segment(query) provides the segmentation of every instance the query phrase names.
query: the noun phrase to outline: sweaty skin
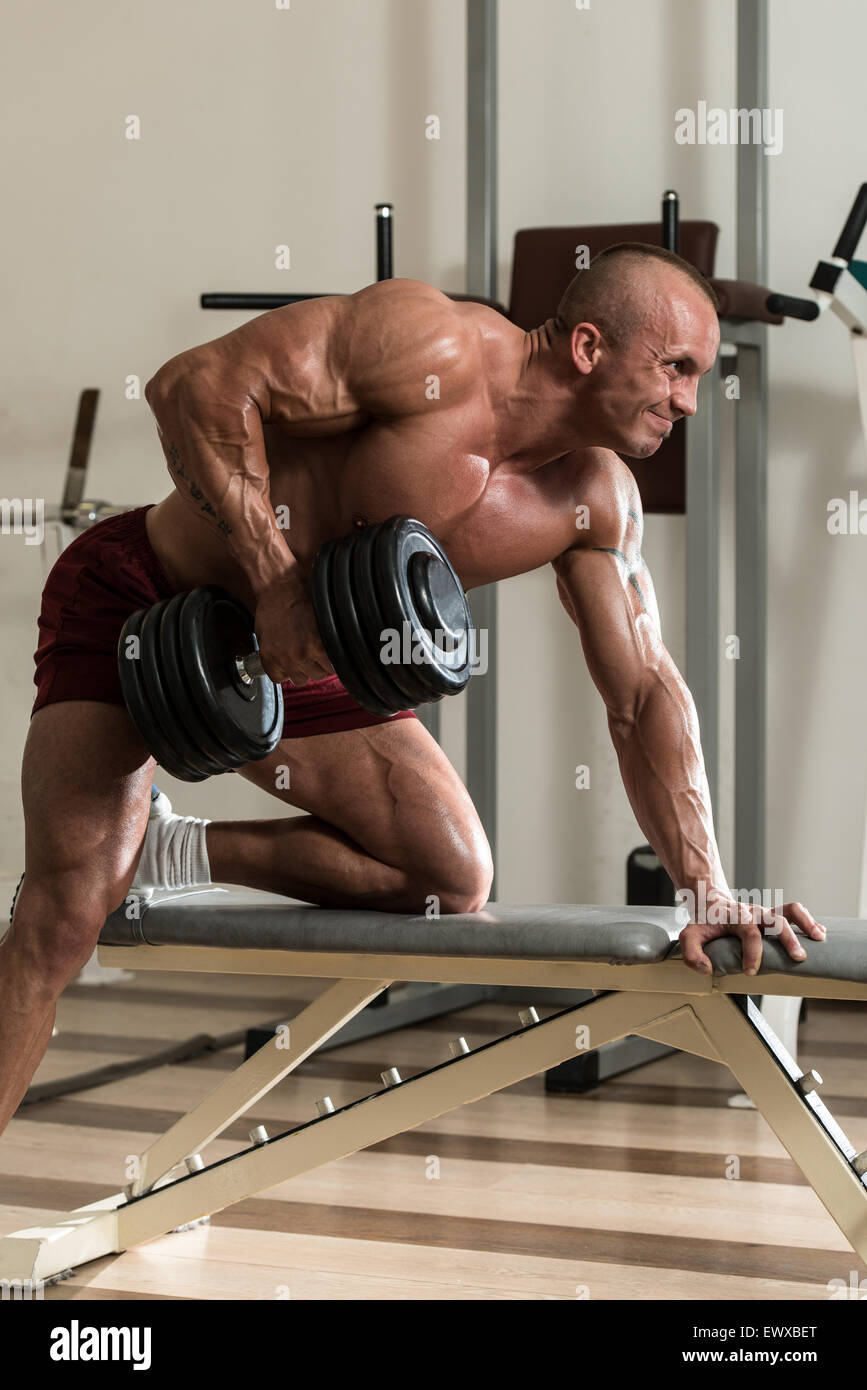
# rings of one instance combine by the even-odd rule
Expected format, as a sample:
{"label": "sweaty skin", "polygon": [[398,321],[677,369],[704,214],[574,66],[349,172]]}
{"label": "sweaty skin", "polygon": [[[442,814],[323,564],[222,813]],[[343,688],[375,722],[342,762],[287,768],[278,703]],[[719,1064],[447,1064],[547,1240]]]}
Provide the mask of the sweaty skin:
{"label": "sweaty skin", "polygon": [[466,590],[552,563],[560,600],[577,626],[590,673],[602,697],[626,790],[637,820],[677,887],[699,895],[699,882],[719,912],[716,923],[691,924],[680,936],[685,961],[707,972],[703,943],[727,933],[742,937],[746,971],[757,970],[762,950],[761,922],[769,923],[794,959],[805,955],[790,923],[817,940],[825,932],[801,904],[787,904],[777,916],[734,903],[720,863],[693,699],[662,641],[653,584],[641,554],[642,510],[635,478],[617,455],[651,457],[678,419],[695,413],[698,379],[711,368],[720,342],[716,312],[698,287],[673,267],[656,262],[623,290],[641,296],[641,327],[627,347],[614,348],[594,324],[578,324],[571,332],[556,318],[526,333],[489,307],[452,301],[428,285],[410,280],[386,280],[351,296],[322,298],[275,310],[214,341],[179,354],[158,371],[146,388],[175,490],[147,515],[148,535],[163,566],[179,587],[221,583],[254,610],[265,667],[274,679],[305,683],[332,670],[315,629],[308,578],[321,542],[402,512],[429,525],[446,550]]}

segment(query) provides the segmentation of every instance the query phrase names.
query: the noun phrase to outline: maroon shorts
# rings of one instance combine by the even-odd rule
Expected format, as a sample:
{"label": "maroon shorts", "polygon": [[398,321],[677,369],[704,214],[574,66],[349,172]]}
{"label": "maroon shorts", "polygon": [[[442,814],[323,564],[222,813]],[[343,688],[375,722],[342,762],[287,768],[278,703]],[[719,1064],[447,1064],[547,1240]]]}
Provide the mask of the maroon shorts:
{"label": "maroon shorts", "polygon": [[[34,681],[38,689],[32,712],[46,705],[67,700],[93,700],[124,706],[117,666],[117,646],[123,624],[132,612],[170,597],[177,590],[167,576],[149,542],[145,525],[147,506],[104,519],[81,534],[63,552],[51,570],[43,591]],[[283,738],[297,738],[360,728],[416,717],[409,709],[387,719],[368,713],[349,695],[337,676],[333,675],[296,689],[289,682],[282,686],[284,701]]]}

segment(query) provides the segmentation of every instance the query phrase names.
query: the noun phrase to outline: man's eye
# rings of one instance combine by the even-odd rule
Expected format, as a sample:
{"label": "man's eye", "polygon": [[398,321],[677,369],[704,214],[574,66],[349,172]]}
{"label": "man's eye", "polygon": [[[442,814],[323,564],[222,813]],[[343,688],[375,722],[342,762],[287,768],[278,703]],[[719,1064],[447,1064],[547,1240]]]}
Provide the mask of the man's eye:
{"label": "man's eye", "polygon": [[665,365],[670,366],[680,370],[683,364],[681,360],[677,360],[669,362]]}

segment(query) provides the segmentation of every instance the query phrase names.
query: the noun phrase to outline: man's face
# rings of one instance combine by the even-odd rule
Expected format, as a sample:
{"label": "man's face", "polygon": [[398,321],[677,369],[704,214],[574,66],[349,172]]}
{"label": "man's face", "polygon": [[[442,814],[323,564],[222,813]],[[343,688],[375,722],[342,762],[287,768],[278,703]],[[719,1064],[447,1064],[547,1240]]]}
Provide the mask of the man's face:
{"label": "man's face", "polygon": [[637,331],[629,343],[617,349],[605,341],[589,375],[586,403],[592,420],[594,440],[630,458],[641,459],[654,455],[678,419],[695,414],[698,381],[713,365],[719,346],[719,327],[716,312],[700,291],[678,275],[659,285],[658,291],[649,297]]}

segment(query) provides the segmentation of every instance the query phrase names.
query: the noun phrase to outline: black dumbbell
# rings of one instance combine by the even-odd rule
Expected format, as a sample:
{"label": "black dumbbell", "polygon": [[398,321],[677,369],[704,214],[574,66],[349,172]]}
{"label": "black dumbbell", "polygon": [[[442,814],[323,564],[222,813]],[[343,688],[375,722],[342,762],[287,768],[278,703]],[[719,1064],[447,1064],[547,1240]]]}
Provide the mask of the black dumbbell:
{"label": "black dumbbell", "polygon": [[472,672],[472,630],[468,605],[456,573],[432,533],[419,522],[403,515],[325,543],[317,554],[312,573],[312,600],[321,636],[335,671],[348,691],[365,710],[383,716],[457,693],[466,686]]}
{"label": "black dumbbell", "polygon": [[[464,689],[472,670],[470,615],[457,575],[430,530],[411,518],[397,517],[321,546],[312,571],[312,598],[322,640],[337,675],[361,707],[383,717]],[[264,673],[250,613],[224,590],[211,586],[183,593],[129,616],[117,645],[120,679],[128,710],[146,746],[166,770],[181,780],[196,781],[266,757],[280,741],[283,719],[282,690]]]}
{"label": "black dumbbell", "polygon": [[282,734],[283,706],[282,689],[265,676],[248,611],[223,589],[214,586],[198,588],[131,615],[121,633],[117,652],[121,687],[129,713],[149,751],[168,772],[182,780],[197,781],[265,757],[275,748]]}

